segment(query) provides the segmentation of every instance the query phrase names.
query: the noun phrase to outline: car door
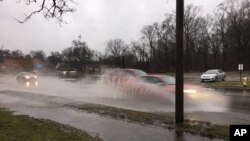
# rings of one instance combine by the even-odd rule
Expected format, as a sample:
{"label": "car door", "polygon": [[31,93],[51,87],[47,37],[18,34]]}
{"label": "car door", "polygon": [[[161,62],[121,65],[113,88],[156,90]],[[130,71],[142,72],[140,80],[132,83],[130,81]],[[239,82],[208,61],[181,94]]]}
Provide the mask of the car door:
{"label": "car door", "polygon": [[141,83],[138,85],[137,85],[136,89],[143,93],[144,94],[153,94],[155,93],[154,91],[159,88],[157,88],[158,86],[157,84],[159,83],[158,80],[153,77],[149,76],[143,76],[145,77],[141,77],[142,83]]}

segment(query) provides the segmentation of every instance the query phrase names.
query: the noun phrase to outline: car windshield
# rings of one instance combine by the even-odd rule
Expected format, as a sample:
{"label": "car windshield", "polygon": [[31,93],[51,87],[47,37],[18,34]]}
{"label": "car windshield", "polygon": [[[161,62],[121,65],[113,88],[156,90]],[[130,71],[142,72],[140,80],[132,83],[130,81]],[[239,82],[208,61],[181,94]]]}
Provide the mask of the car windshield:
{"label": "car windshield", "polygon": [[170,85],[175,85],[175,78],[170,76],[163,76],[159,77],[155,76],[145,76],[147,77],[142,77],[142,80],[145,82],[155,84],[162,83]]}
{"label": "car windshield", "polygon": [[174,77],[168,76],[164,76],[161,78],[164,83],[171,85],[175,85],[176,81]]}
{"label": "car windshield", "polygon": [[217,70],[209,70],[204,73],[206,74],[215,74],[219,71]]}
{"label": "car windshield", "polygon": [[23,72],[20,74],[25,75],[34,75],[32,73],[28,72]]}
{"label": "car windshield", "polygon": [[144,82],[154,84],[163,83],[158,77],[150,76],[146,76],[141,78],[143,81]]}
{"label": "car windshield", "polygon": [[117,70],[113,70],[107,74],[113,76],[126,77],[140,77],[145,75],[147,74],[143,71],[135,69],[115,69]]}

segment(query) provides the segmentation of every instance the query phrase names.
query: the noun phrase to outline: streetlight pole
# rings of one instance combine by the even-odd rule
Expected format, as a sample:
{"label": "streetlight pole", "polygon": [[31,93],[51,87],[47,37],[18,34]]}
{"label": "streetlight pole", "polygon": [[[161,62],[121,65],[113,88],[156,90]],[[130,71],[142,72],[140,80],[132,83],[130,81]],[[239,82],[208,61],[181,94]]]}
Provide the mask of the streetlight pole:
{"label": "streetlight pole", "polygon": [[179,123],[183,123],[184,117],[184,110],[183,86],[183,42],[184,24],[184,0],[176,0],[176,81],[175,96],[175,119],[177,124]]}

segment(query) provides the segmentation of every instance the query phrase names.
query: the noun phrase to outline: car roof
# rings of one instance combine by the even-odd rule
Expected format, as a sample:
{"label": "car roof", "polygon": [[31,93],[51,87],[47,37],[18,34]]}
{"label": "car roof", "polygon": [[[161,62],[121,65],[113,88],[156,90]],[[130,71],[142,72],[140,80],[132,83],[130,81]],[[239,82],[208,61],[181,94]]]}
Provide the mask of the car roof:
{"label": "car roof", "polygon": [[110,71],[123,70],[129,70],[133,71],[134,70],[138,70],[143,71],[139,69],[127,68],[115,68],[117,69],[113,69]]}
{"label": "car roof", "polygon": [[[120,68],[116,68],[118,69],[113,69],[109,71],[109,72],[113,73],[111,72],[122,71],[132,71],[130,72],[136,71],[140,71],[144,72],[143,70],[137,69],[128,69]],[[146,73],[147,72],[145,72],[145,73]]]}
{"label": "car roof", "polygon": [[30,72],[19,72],[19,74],[33,74]]}
{"label": "car roof", "polygon": [[208,69],[210,70],[206,70],[209,71],[220,71],[222,69]]}

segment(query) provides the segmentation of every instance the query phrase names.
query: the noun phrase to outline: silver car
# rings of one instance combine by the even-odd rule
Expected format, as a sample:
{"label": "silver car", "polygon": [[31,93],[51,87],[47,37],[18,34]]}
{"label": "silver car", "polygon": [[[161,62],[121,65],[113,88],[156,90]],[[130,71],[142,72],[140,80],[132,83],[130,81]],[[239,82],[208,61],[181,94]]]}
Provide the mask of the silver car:
{"label": "silver car", "polygon": [[32,73],[28,72],[21,72],[17,74],[16,79],[18,82],[22,82],[33,81],[37,81],[38,77],[38,76]]}
{"label": "silver car", "polygon": [[224,72],[220,69],[210,69],[212,70],[208,70],[201,75],[200,78],[201,82],[208,81],[215,81],[213,82],[218,81],[224,81],[226,76],[225,72]]}
{"label": "silver car", "polygon": [[17,82],[24,83],[26,83],[24,84],[28,87],[31,85],[38,86],[38,81],[37,83],[38,76],[32,73],[28,72],[21,72],[17,74],[16,77]]}

